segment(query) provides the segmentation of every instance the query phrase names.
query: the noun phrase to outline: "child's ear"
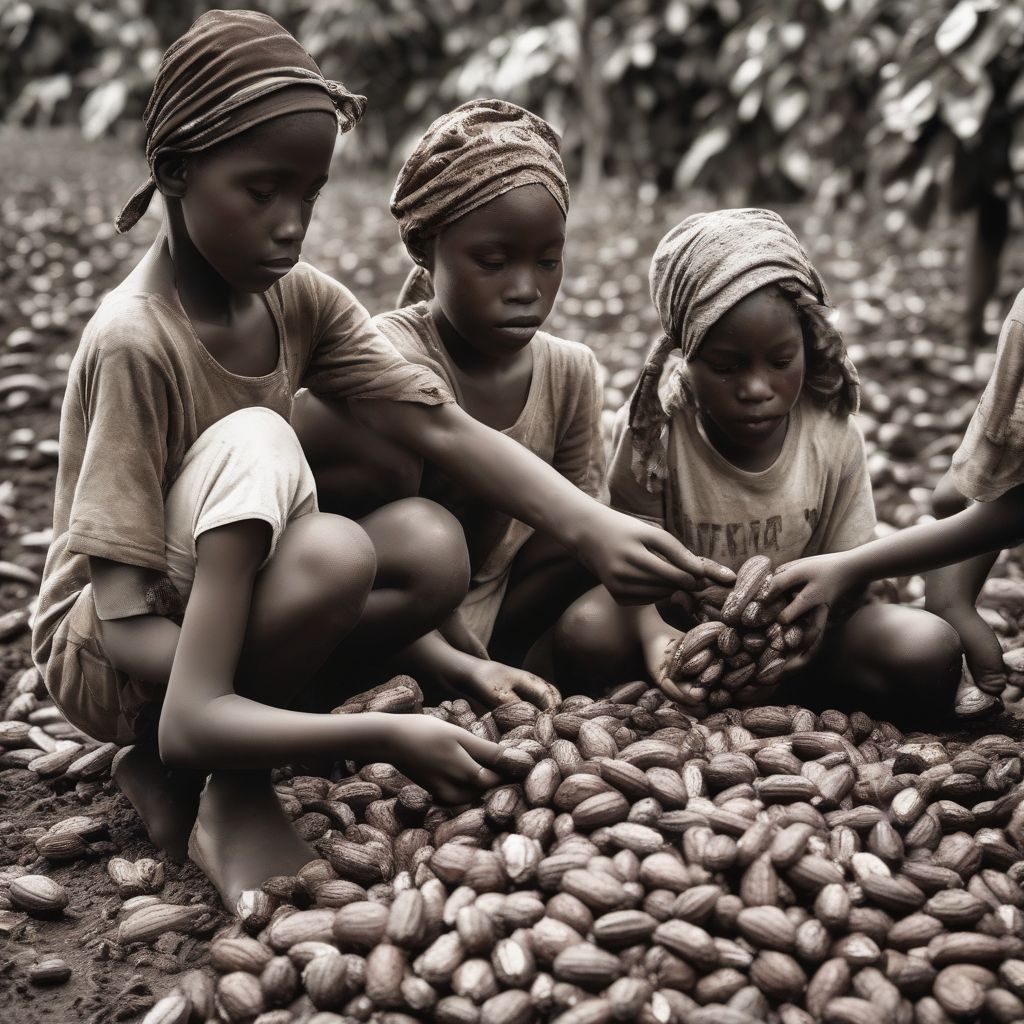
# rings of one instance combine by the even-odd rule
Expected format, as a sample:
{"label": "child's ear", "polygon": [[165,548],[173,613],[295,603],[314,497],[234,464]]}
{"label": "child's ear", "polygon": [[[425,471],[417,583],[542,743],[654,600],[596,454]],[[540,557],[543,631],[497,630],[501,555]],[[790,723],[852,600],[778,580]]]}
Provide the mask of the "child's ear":
{"label": "child's ear", "polygon": [[175,153],[168,153],[158,157],[154,169],[154,175],[159,191],[165,196],[175,198],[183,197],[187,189],[188,158],[183,155]]}
{"label": "child's ear", "polygon": [[408,250],[410,255],[417,264],[433,275],[434,261],[435,236],[427,239],[417,237],[408,241]]}

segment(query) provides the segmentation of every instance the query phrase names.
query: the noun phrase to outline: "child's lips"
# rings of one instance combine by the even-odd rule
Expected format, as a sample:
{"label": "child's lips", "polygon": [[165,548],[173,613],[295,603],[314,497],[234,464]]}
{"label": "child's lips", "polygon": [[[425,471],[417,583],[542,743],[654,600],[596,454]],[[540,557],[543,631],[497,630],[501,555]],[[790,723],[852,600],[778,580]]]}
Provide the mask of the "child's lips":
{"label": "child's lips", "polygon": [[755,433],[770,432],[781,420],[783,416],[777,416],[757,417],[751,417],[739,419],[736,422],[742,429],[748,432]]}
{"label": "child's lips", "polygon": [[498,326],[503,329],[535,329],[539,327],[541,322],[539,318],[533,317],[520,317],[502,323]]}

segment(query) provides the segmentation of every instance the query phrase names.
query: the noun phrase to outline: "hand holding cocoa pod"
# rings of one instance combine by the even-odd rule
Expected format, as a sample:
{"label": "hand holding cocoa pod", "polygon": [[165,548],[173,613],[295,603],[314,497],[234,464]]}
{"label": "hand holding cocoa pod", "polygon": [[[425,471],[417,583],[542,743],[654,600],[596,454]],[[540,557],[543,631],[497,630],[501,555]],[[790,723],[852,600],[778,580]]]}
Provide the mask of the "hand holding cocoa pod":
{"label": "hand holding cocoa pod", "polygon": [[714,585],[696,594],[698,624],[669,646],[658,684],[662,691],[696,713],[759,700],[777,684],[785,672],[804,665],[819,640],[828,609],[816,609],[801,622],[783,626],[778,617],[785,602],[769,599],[773,577],[771,562],[766,556],[758,555],[747,560],[738,570],[732,589]]}

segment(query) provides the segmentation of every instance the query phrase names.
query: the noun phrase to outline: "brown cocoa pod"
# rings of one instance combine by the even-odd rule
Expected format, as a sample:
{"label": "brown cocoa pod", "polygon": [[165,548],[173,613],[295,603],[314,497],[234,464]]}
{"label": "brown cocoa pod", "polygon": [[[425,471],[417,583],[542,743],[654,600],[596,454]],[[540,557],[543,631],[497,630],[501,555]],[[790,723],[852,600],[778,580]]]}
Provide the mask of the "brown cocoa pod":
{"label": "brown cocoa pod", "polygon": [[231,1022],[248,1022],[263,1011],[265,1005],[259,982],[253,975],[243,972],[234,972],[222,976],[217,983],[214,1000],[217,1011],[224,1020]]}
{"label": "brown cocoa pod", "polygon": [[380,942],[385,932],[390,914],[388,907],[369,901],[362,901],[348,904],[337,910],[333,916],[331,928],[332,936],[344,949],[369,950]]}
{"label": "brown cocoa pod", "polygon": [[807,979],[803,970],[794,958],[785,953],[772,950],[764,950],[756,956],[750,968],[750,979],[767,997],[781,1001],[795,1001],[801,996],[807,983]]}
{"label": "brown cocoa pod", "polygon": [[[393,1008],[402,1005],[401,983],[404,975],[406,961],[404,951],[396,946],[383,944],[377,946],[369,953],[366,963],[365,988],[366,994],[378,1007]],[[316,964],[315,960],[307,967],[307,971]]]}
{"label": "brown cocoa pod", "polygon": [[690,963],[699,970],[709,971],[718,966],[718,952],[710,935],[701,927],[679,920],[669,920],[658,925],[653,934],[654,941],[666,947],[669,951]]}
{"label": "brown cocoa pod", "polygon": [[828,960],[820,965],[808,983],[805,1000],[807,1009],[815,1019],[820,1019],[823,1015],[826,1007],[832,1000],[844,995],[850,989],[851,975],[849,966],[845,959],[836,957]]}
{"label": "brown cocoa pod", "polygon": [[239,971],[243,971],[258,976],[273,957],[273,953],[266,945],[252,938],[242,936],[236,938],[215,940],[210,947],[210,962],[214,969],[223,974]]}
{"label": "brown cocoa pod", "polygon": [[647,941],[658,924],[657,920],[648,913],[638,910],[622,910],[609,912],[595,920],[593,926],[594,939],[599,945],[614,949],[630,946]]}
{"label": "brown cocoa pod", "polygon": [[738,914],[737,925],[741,935],[754,946],[761,949],[771,949],[786,952],[792,952],[796,939],[796,929],[792,922],[779,907],[764,905],[745,908]]}
{"label": "brown cocoa pod", "polygon": [[290,958],[286,956],[279,956],[268,959],[259,975],[260,984],[266,1006],[280,1007],[292,1001],[298,992],[300,981],[299,973]]}
{"label": "brown cocoa pod", "polygon": [[[624,796],[617,792],[604,792],[587,798],[572,811],[573,820],[579,830],[589,832],[596,828],[611,825],[626,819],[630,809],[630,805]],[[598,779],[604,786],[603,780]]]}
{"label": "brown cocoa pod", "polygon": [[137,942],[153,942],[166,932],[192,933],[199,929],[210,917],[209,909],[201,905],[180,906],[160,903],[156,903],[142,908],[121,922],[118,929],[117,940],[122,946]]}
{"label": "brown cocoa pod", "polygon": [[398,893],[388,912],[385,934],[392,943],[406,949],[413,948],[419,945],[425,936],[425,913],[423,897],[418,889],[409,889]]}
{"label": "brown cocoa pod", "polygon": [[533,949],[538,961],[546,965],[551,964],[558,953],[572,945],[583,941],[583,937],[566,923],[546,916],[536,923],[530,930]]}
{"label": "brown cocoa pod", "polygon": [[936,975],[932,990],[935,999],[946,1013],[957,1019],[975,1019],[984,1004],[984,993],[982,987],[960,966],[951,966],[943,969]]}
{"label": "brown cocoa pod", "polygon": [[587,942],[580,942],[563,949],[554,958],[552,970],[557,979],[589,989],[603,989],[616,979],[621,971],[620,963],[618,957]]}

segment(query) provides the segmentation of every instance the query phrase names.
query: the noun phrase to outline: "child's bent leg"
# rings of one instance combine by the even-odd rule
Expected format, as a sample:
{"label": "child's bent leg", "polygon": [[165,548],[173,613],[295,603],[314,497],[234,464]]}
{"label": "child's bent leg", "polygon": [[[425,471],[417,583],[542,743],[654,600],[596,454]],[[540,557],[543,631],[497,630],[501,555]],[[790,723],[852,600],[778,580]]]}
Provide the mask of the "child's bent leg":
{"label": "child's bent leg", "polygon": [[[833,686],[841,691],[840,703],[911,729],[924,729],[951,716],[961,674],[962,648],[956,632],[948,623],[924,610],[897,605],[872,604],[859,609],[842,628],[834,658],[836,670]],[[820,668],[820,664],[809,669],[813,673]]]}
{"label": "child's bent leg", "polygon": [[[238,693],[275,706],[290,706],[324,660],[360,617],[376,569],[370,539],[355,523],[334,515],[316,513],[314,483],[295,434],[284,420],[265,409],[246,409],[224,418],[203,434],[190,451],[185,468],[172,487],[166,504],[169,570],[178,587],[186,593],[195,569],[195,538],[201,537],[204,551],[219,542],[219,535],[259,520],[272,526],[264,535],[279,538],[272,558],[254,579],[248,625],[234,684]],[[180,806],[182,796],[165,777],[163,786],[143,769],[155,758],[154,737],[148,737],[132,760],[124,759],[118,781],[142,816],[153,838],[179,855],[184,844],[179,825],[187,819],[187,809]],[[166,634],[158,645],[125,649],[119,638],[129,622],[111,621],[104,628],[104,643],[116,665],[159,694],[169,678],[179,634],[172,621],[153,618],[151,622]],[[280,841],[275,845],[266,834],[250,846],[290,866],[299,853],[298,840],[284,818],[266,817],[264,805],[270,786],[267,772],[238,775],[232,789],[244,778],[253,796],[252,813],[259,816],[265,833],[268,823],[277,825]],[[208,825],[218,847],[217,835],[235,837],[238,828]],[[254,876],[261,868],[239,856],[235,865]],[[267,553],[265,542],[253,549],[254,570]],[[207,791],[212,798],[219,791],[215,779]],[[232,807],[246,806],[234,793]],[[237,878],[228,882],[228,889],[237,888]],[[311,855],[303,843],[302,856]]]}
{"label": "child's bent leg", "polygon": [[554,539],[544,534],[534,533],[521,548],[512,564],[507,589],[491,635],[488,651],[494,660],[512,666],[521,666],[535,642],[552,627],[573,602],[596,585],[597,580]]}
{"label": "child's bent leg", "polygon": [[386,505],[360,520],[359,528],[365,531],[376,554],[376,575],[359,622],[345,641],[336,648],[317,676],[313,705],[323,711],[337,705],[342,696],[337,685],[357,671],[357,686],[370,686],[405,668],[396,658],[410,644],[437,628],[458,606],[466,594],[469,576],[469,561],[461,525],[447,510],[427,499],[411,498]]}
{"label": "child's bent leg", "polygon": [[639,637],[632,619],[625,615],[605,587],[597,587],[574,602],[560,618],[553,631],[553,655],[555,683],[563,693],[596,693],[616,684],[647,676]]}
{"label": "child's bent leg", "polygon": [[296,397],[292,415],[292,424],[315,476],[320,509],[357,519],[386,504],[418,495],[423,464],[419,458],[361,423],[353,416],[344,400],[326,401],[305,390]]}

